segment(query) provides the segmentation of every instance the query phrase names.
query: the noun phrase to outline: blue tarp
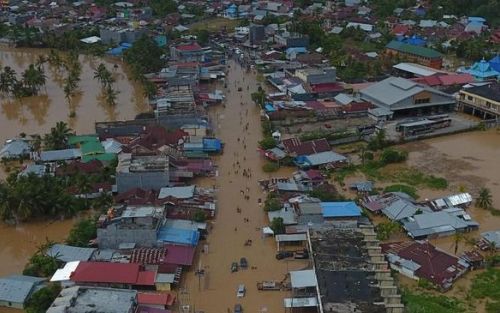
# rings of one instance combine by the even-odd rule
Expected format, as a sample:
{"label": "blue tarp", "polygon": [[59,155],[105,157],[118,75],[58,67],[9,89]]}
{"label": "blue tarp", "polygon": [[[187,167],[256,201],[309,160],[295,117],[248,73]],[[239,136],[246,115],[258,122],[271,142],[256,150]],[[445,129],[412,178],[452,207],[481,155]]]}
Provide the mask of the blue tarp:
{"label": "blue tarp", "polygon": [[351,202],[321,202],[320,205],[322,209],[323,216],[324,218],[347,217],[357,217],[361,216],[361,209],[357,206],[355,202],[349,201]]}
{"label": "blue tarp", "polygon": [[220,140],[215,138],[204,138],[203,141],[203,151],[208,152],[220,152],[222,149],[222,144]]}
{"label": "blue tarp", "polygon": [[123,52],[133,46],[131,45],[133,44],[125,43],[121,43],[120,45],[114,48],[109,49],[107,52],[107,54],[115,55],[115,56],[123,54]]}
{"label": "blue tarp", "polygon": [[416,46],[425,46],[426,44],[426,40],[420,37],[416,36],[411,36],[413,37],[406,38],[402,40],[404,43]]}
{"label": "blue tarp", "polygon": [[265,104],[265,110],[268,112],[275,112],[276,110],[272,104]]}
{"label": "blue tarp", "polygon": [[195,230],[166,227],[161,227],[158,232],[157,239],[158,241],[171,243],[185,245],[196,246],[198,243],[200,235],[198,231]]}

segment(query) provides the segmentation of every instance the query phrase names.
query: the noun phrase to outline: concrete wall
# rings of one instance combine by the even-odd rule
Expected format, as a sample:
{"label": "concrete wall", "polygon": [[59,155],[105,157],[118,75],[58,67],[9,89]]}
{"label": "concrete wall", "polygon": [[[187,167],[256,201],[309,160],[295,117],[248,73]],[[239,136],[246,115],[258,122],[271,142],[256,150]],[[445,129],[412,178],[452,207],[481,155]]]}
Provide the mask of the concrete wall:
{"label": "concrete wall", "polygon": [[117,228],[117,225],[113,224],[104,229],[98,228],[97,233],[98,244],[99,248],[110,249],[117,249],[120,244],[125,243],[136,243],[140,247],[155,247],[157,240],[157,229],[129,229],[127,228],[123,229]]}

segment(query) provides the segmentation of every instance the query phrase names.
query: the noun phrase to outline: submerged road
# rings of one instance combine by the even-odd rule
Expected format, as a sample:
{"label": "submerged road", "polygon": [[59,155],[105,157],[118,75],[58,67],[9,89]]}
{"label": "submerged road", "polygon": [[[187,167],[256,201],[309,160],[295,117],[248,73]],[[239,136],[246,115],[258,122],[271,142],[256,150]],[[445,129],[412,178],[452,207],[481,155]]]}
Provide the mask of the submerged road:
{"label": "submerged road", "polygon": [[[218,189],[217,196],[217,211],[213,229],[207,237],[208,253],[200,251],[191,271],[185,276],[178,293],[179,305],[189,305],[191,311],[202,311],[206,313],[221,313],[232,312],[235,304],[240,303],[243,307],[244,312],[283,312],[283,297],[290,297],[290,292],[272,291],[258,291],[255,284],[259,281],[268,280],[282,281],[288,270],[304,268],[304,261],[279,261],[275,260],[276,244],[273,238],[262,238],[260,228],[268,224],[267,217],[263,209],[258,203],[258,198],[265,199],[265,195],[257,184],[258,180],[270,177],[261,170],[264,161],[257,152],[258,142],[262,136],[260,121],[260,110],[251,100],[251,93],[258,89],[255,74],[248,73],[231,60],[227,77],[226,106],[214,108],[211,112],[216,134],[225,144],[224,153],[215,159],[218,166],[218,177],[205,179],[204,183],[209,186],[215,183]],[[248,269],[230,273],[231,262],[239,262],[241,257],[246,257],[249,264]],[[245,284],[247,290],[245,298],[236,298],[238,284]],[[284,169],[275,176],[290,175],[292,170]],[[206,273],[200,277],[195,274],[196,269],[203,269]],[[246,240],[252,240],[252,246],[244,246]]]}

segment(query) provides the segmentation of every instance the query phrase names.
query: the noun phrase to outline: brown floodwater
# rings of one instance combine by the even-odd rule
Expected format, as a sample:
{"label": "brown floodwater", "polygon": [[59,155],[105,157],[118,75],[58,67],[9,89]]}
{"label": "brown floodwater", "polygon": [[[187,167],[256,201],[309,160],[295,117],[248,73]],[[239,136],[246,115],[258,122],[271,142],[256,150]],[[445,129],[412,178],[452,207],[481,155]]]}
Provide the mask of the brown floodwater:
{"label": "brown floodwater", "polygon": [[[228,76],[228,88],[226,108],[216,107],[210,112],[217,124],[217,135],[225,142],[224,153],[216,159],[219,177],[208,179],[204,184],[210,186],[214,184],[218,187],[217,203],[217,216],[213,223],[213,229],[207,238],[208,253],[200,252],[195,268],[205,268],[205,276],[199,279],[192,271],[186,274],[178,295],[181,305],[191,305],[194,309],[208,313],[218,313],[232,311],[234,304],[241,303],[245,312],[276,312],[283,311],[283,298],[290,297],[289,293],[278,291],[257,291],[256,282],[264,280],[282,280],[288,270],[303,268],[308,265],[303,261],[279,261],[275,260],[276,244],[273,238],[262,238],[260,228],[268,224],[267,216],[258,204],[258,198],[264,199],[264,195],[257,183],[257,180],[272,177],[262,171],[263,160],[257,151],[261,133],[259,110],[252,102],[250,95],[257,87],[254,75],[246,73],[231,61]],[[234,273],[230,272],[231,262],[238,262],[241,257],[247,257],[250,269]],[[247,291],[245,298],[236,298],[236,292],[238,284],[245,284]],[[294,169],[287,168],[271,176],[289,176]],[[247,178],[242,176],[243,169],[250,169],[253,177]],[[250,238],[253,242],[252,246],[244,247],[244,242]],[[245,200],[241,190],[251,197]],[[239,86],[244,90],[241,92],[236,91]],[[237,207],[241,208],[241,213],[237,213]],[[248,218],[250,222],[244,222],[244,218]],[[239,168],[239,174],[234,172]]]}
{"label": "brown floodwater", "polygon": [[[47,133],[59,121],[65,121],[74,130],[78,133],[94,133],[94,122],[101,121],[123,120],[134,118],[137,114],[148,110],[148,105],[144,99],[142,89],[140,85],[129,80],[125,69],[119,60],[108,58],[104,59],[81,55],[79,59],[82,66],[81,82],[79,88],[80,92],[73,97],[70,104],[65,98],[62,85],[65,75],[64,70],[57,71],[47,63],[43,65],[47,78],[46,86],[42,87],[39,95],[18,100],[4,96],[0,101],[0,142],[3,143],[7,139],[17,136],[23,131],[26,135]],[[9,66],[15,70],[20,78],[21,74],[29,65],[36,62],[38,56],[47,55],[49,51],[44,49],[19,49],[0,46],[0,66]],[[115,106],[109,106],[102,100],[100,83],[94,79],[94,71],[100,63],[104,63],[113,74],[116,81],[114,85],[115,90],[119,91]],[[69,117],[72,110],[76,113],[74,118]]]}
{"label": "brown floodwater", "polygon": [[[94,132],[94,122],[108,120],[121,120],[134,118],[137,114],[148,110],[148,103],[144,100],[141,86],[128,79],[126,70],[118,60],[93,58],[81,55],[80,59],[82,70],[80,86],[80,93],[75,96],[70,104],[66,100],[61,86],[64,73],[59,73],[47,64],[44,65],[47,81],[46,86],[41,91],[39,96],[25,98],[17,100],[6,97],[0,98],[0,141],[2,145],[5,140],[17,136],[22,132],[28,135],[33,134],[44,134],[59,121],[65,121],[72,129],[81,134]],[[70,220],[29,223],[16,226],[6,225],[0,222],[0,275],[20,273],[29,258],[46,239],[61,241],[66,237],[74,221]],[[0,46],[0,66],[11,66],[19,75],[32,63],[35,63],[38,56],[42,54],[47,54],[49,50],[33,49],[16,49]],[[114,86],[119,92],[116,102],[116,106],[110,106],[104,103],[100,97],[101,87],[98,81],[93,79],[94,71],[102,61],[113,73],[116,80]],[[77,115],[70,119],[69,114],[73,109]],[[115,63],[118,67],[114,68]]]}

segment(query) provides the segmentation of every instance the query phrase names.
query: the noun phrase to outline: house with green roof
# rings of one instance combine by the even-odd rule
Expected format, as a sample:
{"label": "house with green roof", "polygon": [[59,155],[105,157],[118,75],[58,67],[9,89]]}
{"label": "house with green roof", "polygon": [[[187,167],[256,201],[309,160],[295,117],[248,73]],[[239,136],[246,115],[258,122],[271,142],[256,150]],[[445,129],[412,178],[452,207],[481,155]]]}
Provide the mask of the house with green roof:
{"label": "house with green roof", "polygon": [[407,60],[413,62],[433,68],[440,69],[442,66],[442,56],[439,52],[429,48],[408,44],[395,40],[393,40],[386,45],[386,53],[391,56],[398,56]]}
{"label": "house with green roof", "polygon": [[107,153],[104,147],[96,135],[76,135],[68,138],[68,143],[73,146],[79,147],[81,152],[81,156],[82,162],[87,163],[93,160],[98,160],[104,162],[110,162],[116,159],[116,154],[112,153]]}

